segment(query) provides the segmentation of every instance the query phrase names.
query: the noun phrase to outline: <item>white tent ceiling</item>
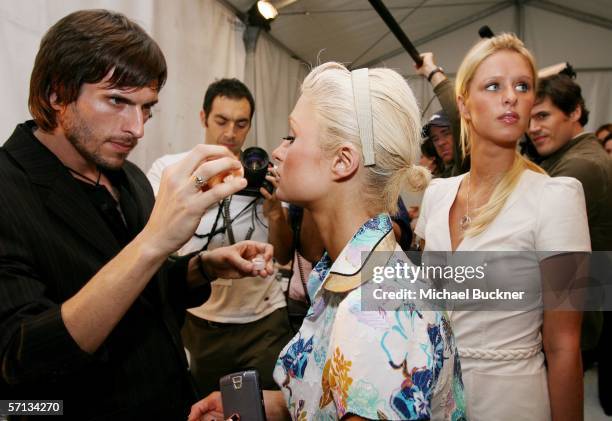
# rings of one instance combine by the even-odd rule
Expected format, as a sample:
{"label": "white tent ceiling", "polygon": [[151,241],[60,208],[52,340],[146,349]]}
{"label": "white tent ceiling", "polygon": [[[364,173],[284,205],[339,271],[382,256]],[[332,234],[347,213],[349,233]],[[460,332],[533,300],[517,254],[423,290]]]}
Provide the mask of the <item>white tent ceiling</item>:
{"label": "white tent ceiling", "polygon": [[[612,40],[612,0],[467,0],[384,0],[385,4],[411,40],[422,51],[432,50],[454,70],[463,54],[478,37],[477,29],[487,23],[494,32],[511,31],[519,34],[538,56],[539,48],[549,53],[544,57],[537,57],[542,66],[566,60],[579,69],[612,70],[612,56],[610,47]],[[279,16],[272,22],[270,34],[297,57],[309,63],[316,63],[319,59],[341,61],[353,67],[371,66],[377,64],[402,63],[407,66],[402,73],[409,74],[412,64],[407,54],[366,0],[300,0],[280,10]],[[255,0],[225,0],[238,11],[246,12]],[[569,46],[576,46],[574,50],[569,49],[565,38],[575,40]],[[443,57],[441,51],[453,57]],[[439,45],[439,40],[444,40],[444,45]]]}
{"label": "white tent ceiling", "polygon": [[[479,38],[478,29],[486,24],[495,32],[516,32],[534,54],[539,68],[567,61],[576,69],[586,103],[591,112],[591,117],[585,129],[591,130],[612,120],[612,13],[612,0],[382,0],[420,52],[432,51],[436,61],[452,78],[466,52]],[[272,23],[269,35],[296,57],[310,64],[332,60],[342,62],[352,68],[382,66],[395,69],[407,78],[424,109],[426,118],[440,107],[436,100],[430,108],[425,107],[433,95],[431,88],[414,70],[414,63],[367,0],[299,0],[280,10],[280,14]],[[238,13],[245,13],[256,0],[218,0],[226,3]]]}

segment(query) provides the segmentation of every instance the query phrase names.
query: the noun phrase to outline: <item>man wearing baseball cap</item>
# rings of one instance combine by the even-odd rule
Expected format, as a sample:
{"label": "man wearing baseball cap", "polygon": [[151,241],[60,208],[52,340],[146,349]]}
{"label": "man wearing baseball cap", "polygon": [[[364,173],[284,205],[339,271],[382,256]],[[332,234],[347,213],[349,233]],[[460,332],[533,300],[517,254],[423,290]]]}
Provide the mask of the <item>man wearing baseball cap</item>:
{"label": "man wearing baseball cap", "polygon": [[454,139],[451,124],[446,113],[442,109],[433,114],[431,118],[423,128],[423,135],[424,139],[431,141],[434,147],[436,152],[443,162],[444,166],[440,175],[442,177],[450,177],[454,161]]}

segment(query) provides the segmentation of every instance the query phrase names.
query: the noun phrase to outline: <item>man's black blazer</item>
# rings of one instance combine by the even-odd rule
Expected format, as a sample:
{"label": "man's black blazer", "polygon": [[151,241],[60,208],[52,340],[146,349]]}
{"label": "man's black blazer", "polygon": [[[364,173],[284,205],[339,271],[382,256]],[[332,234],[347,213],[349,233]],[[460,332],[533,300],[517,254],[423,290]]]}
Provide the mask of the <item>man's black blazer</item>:
{"label": "man's black blazer", "polygon": [[[186,418],[185,410],[194,398],[188,376],[186,361],[180,337],[180,327],[185,308],[202,303],[210,292],[209,286],[195,292],[186,290],[186,258],[178,264],[167,263],[156,275],[94,356],[81,350],[66,330],[60,314],[60,305],[80,290],[91,277],[120,251],[120,245],[82,188],[53,153],[33,136],[34,122],[28,122],[18,126],[0,151],[0,357],[1,365],[0,396],[4,399],[64,399],[64,414],[73,419],[140,419],[150,415],[157,419]],[[154,196],[146,176],[134,165],[127,162],[121,170],[126,181],[121,197],[121,206],[134,236],[145,226],[154,203]]]}

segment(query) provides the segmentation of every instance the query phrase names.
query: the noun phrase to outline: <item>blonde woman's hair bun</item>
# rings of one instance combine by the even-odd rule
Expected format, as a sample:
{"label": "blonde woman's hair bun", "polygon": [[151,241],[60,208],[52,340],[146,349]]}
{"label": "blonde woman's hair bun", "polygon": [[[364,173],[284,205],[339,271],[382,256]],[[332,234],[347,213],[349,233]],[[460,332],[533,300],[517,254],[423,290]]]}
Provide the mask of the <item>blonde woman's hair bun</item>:
{"label": "blonde woman's hair bun", "polygon": [[432,178],[431,173],[428,169],[422,166],[418,165],[410,165],[404,169],[405,184],[408,190],[415,192],[419,192],[425,190]]}

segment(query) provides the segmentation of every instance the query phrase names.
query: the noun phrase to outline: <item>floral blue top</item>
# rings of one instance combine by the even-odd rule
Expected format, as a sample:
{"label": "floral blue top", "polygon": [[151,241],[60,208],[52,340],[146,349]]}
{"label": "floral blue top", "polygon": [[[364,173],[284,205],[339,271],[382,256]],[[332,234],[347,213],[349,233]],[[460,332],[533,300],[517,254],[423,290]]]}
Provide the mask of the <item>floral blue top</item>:
{"label": "floral blue top", "polygon": [[446,315],[438,311],[398,310],[361,311],[361,284],[372,280],[361,280],[362,256],[383,249],[400,250],[394,238],[390,218],[385,213],[368,220],[357,232],[333,264],[326,252],[311,273],[308,282],[308,290],[312,304],[300,330],[281,352],[274,371],[274,377],[284,395],[293,420],[337,420],[349,413],[370,419],[434,420],[466,420],[460,364],[454,338]]}

